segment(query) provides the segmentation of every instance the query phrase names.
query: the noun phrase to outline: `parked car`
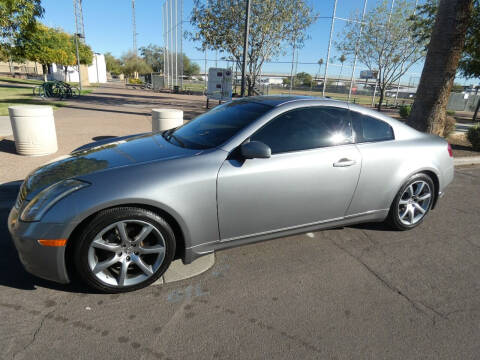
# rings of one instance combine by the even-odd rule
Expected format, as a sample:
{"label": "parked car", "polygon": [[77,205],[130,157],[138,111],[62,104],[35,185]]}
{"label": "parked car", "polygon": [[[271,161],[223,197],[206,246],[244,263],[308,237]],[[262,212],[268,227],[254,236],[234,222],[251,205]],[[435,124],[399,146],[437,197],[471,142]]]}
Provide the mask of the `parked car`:
{"label": "parked car", "polygon": [[16,203],[9,216],[8,226],[22,263],[28,271],[40,277],[67,284],[75,272],[89,286],[104,292],[122,292],[141,288],[153,282],[163,274],[174,259],[179,258],[186,264],[205,254],[229,247],[316,230],[360,223],[387,221],[394,229],[407,230],[418,226],[443,194],[454,173],[452,153],[449,144],[440,137],[421,133],[396,120],[363,107],[327,99],[277,96],[244,98],[221,105],[178,128],[160,133],[133,135],[85,145],[63,159],[41,167],[30,174],[21,187]]}

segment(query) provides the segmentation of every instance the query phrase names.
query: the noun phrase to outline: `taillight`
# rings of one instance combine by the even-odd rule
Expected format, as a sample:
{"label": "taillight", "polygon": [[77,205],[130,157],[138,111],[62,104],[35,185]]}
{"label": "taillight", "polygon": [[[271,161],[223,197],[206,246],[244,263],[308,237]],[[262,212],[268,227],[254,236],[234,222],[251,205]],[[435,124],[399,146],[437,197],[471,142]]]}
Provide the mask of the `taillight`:
{"label": "taillight", "polygon": [[453,157],[453,154],[451,145],[448,143],[448,152],[450,157]]}

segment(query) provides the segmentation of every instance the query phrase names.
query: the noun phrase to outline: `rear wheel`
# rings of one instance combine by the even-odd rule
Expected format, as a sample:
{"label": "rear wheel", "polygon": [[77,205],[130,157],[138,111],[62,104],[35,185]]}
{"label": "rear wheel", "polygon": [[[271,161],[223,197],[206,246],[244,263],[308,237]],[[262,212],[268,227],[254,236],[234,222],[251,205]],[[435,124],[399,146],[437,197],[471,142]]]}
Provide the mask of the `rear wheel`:
{"label": "rear wheel", "polygon": [[156,280],[167,270],[175,253],[175,239],[173,231],[169,225],[163,218],[152,212],[144,209],[131,207],[122,207],[102,211],[85,227],[76,241],[74,251],[75,267],[79,276],[87,285],[103,292],[116,293],[136,290],[147,286]]}
{"label": "rear wheel", "polygon": [[393,227],[399,230],[409,230],[421,224],[427,214],[430,210],[434,199],[434,185],[432,179],[425,174],[421,173],[414,175],[405,183],[397,194],[391,206],[388,221]]}

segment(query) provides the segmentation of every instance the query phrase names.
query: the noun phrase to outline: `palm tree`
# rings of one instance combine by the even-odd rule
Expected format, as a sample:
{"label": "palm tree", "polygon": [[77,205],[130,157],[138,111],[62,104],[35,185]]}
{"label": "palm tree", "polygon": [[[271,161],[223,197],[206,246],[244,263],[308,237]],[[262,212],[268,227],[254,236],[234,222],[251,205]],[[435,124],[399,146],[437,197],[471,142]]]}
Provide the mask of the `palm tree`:
{"label": "palm tree", "polygon": [[[315,78],[316,80],[321,72],[321,68],[324,62],[323,58],[320,58],[317,63],[319,65],[319,69],[317,74],[316,74]],[[311,89],[312,87],[312,85],[314,80],[312,80],[311,85]]]}
{"label": "palm tree", "polygon": [[419,85],[417,89],[417,95],[408,122],[412,126],[419,130],[443,136],[445,126],[446,114],[446,108],[460,58],[464,47],[465,35],[471,19],[473,0],[439,0],[438,11],[432,33]]}
{"label": "palm tree", "polygon": [[337,81],[337,87],[342,75],[344,62],[345,62],[347,58],[346,57],[343,53],[338,59],[341,63],[341,68],[338,80]]}

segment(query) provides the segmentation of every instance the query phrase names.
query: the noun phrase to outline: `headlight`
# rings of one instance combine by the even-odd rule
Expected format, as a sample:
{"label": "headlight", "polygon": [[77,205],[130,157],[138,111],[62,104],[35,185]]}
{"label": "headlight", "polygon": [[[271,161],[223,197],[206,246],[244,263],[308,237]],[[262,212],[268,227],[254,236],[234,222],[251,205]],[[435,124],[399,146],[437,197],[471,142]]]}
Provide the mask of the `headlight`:
{"label": "headlight", "polygon": [[50,208],[61,199],[73,192],[89,185],[88,183],[73,179],[69,179],[54,184],[46,188],[37,194],[27,205],[22,212],[20,217],[22,221],[39,221],[48,210]]}

